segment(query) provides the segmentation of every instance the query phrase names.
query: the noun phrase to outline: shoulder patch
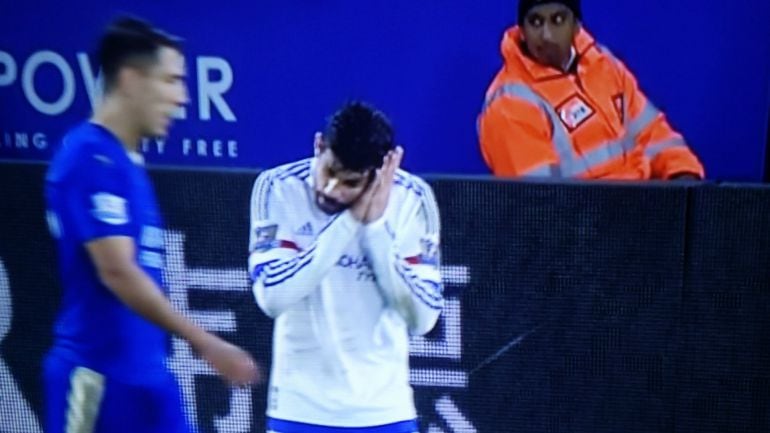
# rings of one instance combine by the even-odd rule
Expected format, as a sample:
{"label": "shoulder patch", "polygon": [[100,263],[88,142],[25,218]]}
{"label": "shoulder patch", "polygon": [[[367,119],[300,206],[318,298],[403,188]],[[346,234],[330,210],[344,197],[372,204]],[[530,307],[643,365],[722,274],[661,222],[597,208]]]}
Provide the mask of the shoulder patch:
{"label": "shoulder patch", "polygon": [[93,206],[92,213],[95,218],[105,223],[113,225],[122,225],[128,223],[130,220],[127,207],[127,199],[107,192],[100,192],[93,194],[91,198]]}
{"label": "shoulder patch", "polygon": [[276,241],[278,225],[276,224],[271,224],[269,225],[259,226],[254,229],[254,242],[252,247],[252,251],[260,251],[262,252],[267,251],[278,246]]}
{"label": "shoulder patch", "polygon": [[420,261],[425,264],[437,266],[440,261],[440,248],[437,236],[426,236],[420,239]]}

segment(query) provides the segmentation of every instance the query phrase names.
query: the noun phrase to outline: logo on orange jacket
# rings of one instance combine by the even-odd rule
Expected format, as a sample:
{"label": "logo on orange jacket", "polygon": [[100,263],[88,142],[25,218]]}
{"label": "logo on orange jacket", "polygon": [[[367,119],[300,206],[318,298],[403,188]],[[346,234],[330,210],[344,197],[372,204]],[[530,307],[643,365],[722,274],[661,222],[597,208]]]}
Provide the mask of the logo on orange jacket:
{"label": "logo on orange jacket", "polygon": [[572,132],[594,115],[595,111],[581,96],[576,94],[572,96],[559,106],[557,110],[560,118],[569,131]]}

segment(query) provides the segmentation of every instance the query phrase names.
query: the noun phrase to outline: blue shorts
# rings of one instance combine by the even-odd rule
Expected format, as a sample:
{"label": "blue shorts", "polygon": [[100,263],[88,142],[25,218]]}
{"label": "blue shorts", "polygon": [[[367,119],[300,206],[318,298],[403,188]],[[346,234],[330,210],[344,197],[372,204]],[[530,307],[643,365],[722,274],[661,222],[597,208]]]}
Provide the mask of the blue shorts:
{"label": "blue shorts", "polygon": [[273,418],[267,418],[267,432],[270,433],[418,433],[418,427],[416,421],[412,420],[377,426],[369,427],[336,427],[322,426],[297,422],[281,420]]}
{"label": "blue shorts", "polygon": [[48,356],[45,361],[43,371],[45,398],[44,433],[63,433],[67,431],[84,431],[97,433],[190,433],[183,411],[178,384],[170,372],[167,377],[149,384],[126,384],[55,356]]}

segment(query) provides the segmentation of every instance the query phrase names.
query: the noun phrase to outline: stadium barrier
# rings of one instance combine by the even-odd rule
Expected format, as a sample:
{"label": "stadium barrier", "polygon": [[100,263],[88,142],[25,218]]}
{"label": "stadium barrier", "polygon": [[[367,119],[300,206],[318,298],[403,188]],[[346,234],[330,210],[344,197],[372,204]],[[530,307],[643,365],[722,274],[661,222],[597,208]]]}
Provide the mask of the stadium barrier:
{"label": "stadium barrier", "polygon": [[[425,338],[414,338],[411,349],[412,378],[423,432],[539,432],[591,433],[770,432],[770,188],[746,185],[537,183],[427,177],[434,189],[442,216],[442,266],[447,304],[437,327]],[[257,172],[156,169],[150,169],[167,224],[167,284],[173,304],[201,323],[251,352],[269,369],[272,322],[258,310],[251,293],[246,266],[250,191]],[[41,402],[40,365],[51,340],[51,328],[60,295],[53,245],[46,227],[42,191],[45,164],[2,164],[0,176],[0,433],[33,433],[40,430]],[[181,382],[187,414],[202,432],[263,432],[266,385],[246,390],[227,388],[184,342],[173,339],[169,364]]]}

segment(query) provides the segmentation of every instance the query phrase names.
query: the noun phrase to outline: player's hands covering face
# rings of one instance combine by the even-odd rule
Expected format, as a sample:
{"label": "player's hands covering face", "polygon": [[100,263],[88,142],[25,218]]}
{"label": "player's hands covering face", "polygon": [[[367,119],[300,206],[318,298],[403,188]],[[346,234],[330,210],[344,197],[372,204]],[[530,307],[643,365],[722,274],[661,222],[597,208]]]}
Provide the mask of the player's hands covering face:
{"label": "player's hands covering face", "polygon": [[404,151],[399,145],[384,157],[382,166],[377,172],[375,177],[357,202],[352,206],[351,211],[354,217],[365,224],[376,221],[383,216],[388,204],[396,170],[398,169],[402,160]]}

